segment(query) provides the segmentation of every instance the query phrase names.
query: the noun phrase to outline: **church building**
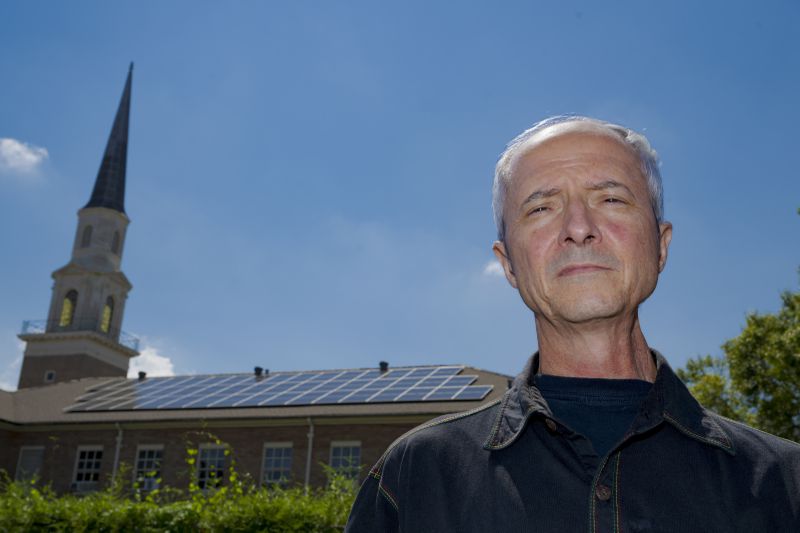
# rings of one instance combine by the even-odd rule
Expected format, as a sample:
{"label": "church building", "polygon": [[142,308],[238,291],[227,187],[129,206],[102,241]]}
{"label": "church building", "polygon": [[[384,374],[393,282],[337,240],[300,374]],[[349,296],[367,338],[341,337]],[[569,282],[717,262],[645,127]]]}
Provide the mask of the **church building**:
{"label": "church building", "polygon": [[[52,296],[46,320],[24,322],[19,338],[26,343],[17,392],[0,391],[0,469],[16,480],[35,478],[60,493],[96,491],[122,475],[134,486],[144,491],[166,486],[185,489],[192,480],[205,489],[222,483],[231,465],[258,484],[323,485],[326,465],[355,477],[362,476],[394,440],[410,429],[437,416],[468,410],[500,398],[508,386],[508,376],[460,365],[427,365],[394,368],[382,361],[376,367],[274,372],[258,367],[251,373],[149,377],[142,371],[137,378],[127,378],[130,360],[138,355],[139,339],[122,331],[125,304],[132,287],[121,266],[129,220],[124,207],[132,73],[131,66],[89,202],[78,211],[78,222],[69,263],[53,272]],[[196,456],[187,456],[188,449],[197,450]]]}

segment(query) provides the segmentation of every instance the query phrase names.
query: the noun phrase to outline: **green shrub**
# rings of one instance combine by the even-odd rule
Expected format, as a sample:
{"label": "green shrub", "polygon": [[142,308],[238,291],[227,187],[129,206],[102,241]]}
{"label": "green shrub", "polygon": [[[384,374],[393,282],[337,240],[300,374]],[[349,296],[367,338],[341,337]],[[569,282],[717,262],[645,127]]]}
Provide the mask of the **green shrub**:
{"label": "green shrub", "polygon": [[149,497],[140,500],[117,493],[111,488],[83,496],[68,495],[58,496],[47,488],[39,489],[33,482],[11,482],[6,475],[0,484],[0,531],[94,532],[139,531],[145,532],[168,531],[174,532],[211,531],[327,532],[341,531],[353,501],[355,489],[351,480],[334,477],[327,488],[307,491],[300,487],[285,489],[253,488],[242,493],[219,490],[207,493],[196,493],[187,499],[165,503],[160,503]]}
{"label": "green shrub", "polygon": [[[125,467],[121,467],[114,482],[104,490],[86,495],[57,495],[48,487],[40,487],[36,481],[13,481],[0,470],[0,532],[117,532],[126,531],[149,532],[168,532],[224,531],[239,532],[262,531],[279,533],[298,532],[334,532],[343,530],[357,488],[352,480],[327,468],[328,484],[324,489],[284,488],[258,488],[249,478],[240,476],[235,470],[235,460],[231,462],[225,481],[220,487],[203,491],[194,480],[190,480],[188,492],[166,487],[143,494],[134,486],[130,491],[123,480],[130,479]],[[197,450],[189,448],[186,463],[191,467]]]}

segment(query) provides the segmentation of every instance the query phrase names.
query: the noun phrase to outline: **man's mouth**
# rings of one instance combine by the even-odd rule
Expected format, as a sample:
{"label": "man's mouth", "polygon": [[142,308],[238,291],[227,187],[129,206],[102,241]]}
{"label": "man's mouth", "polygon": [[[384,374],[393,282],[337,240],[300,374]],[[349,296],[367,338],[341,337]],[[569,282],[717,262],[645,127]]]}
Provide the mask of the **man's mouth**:
{"label": "man's mouth", "polygon": [[576,264],[574,265],[570,265],[565,267],[558,272],[558,277],[564,277],[568,276],[592,273],[602,271],[610,270],[609,268],[601,265],[591,264]]}

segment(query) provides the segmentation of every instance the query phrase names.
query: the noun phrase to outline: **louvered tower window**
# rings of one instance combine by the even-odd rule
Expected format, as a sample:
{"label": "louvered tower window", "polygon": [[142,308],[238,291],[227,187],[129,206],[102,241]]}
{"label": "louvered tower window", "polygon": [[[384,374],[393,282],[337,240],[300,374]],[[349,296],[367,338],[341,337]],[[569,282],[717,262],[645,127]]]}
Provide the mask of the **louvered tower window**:
{"label": "louvered tower window", "polygon": [[77,302],[78,294],[76,290],[70,290],[65,297],[63,301],[61,313],[58,326],[63,327],[71,325],[73,322],[75,310]]}
{"label": "louvered tower window", "polygon": [[111,323],[113,317],[114,301],[110,295],[107,299],[103,309],[101,321],[101,331],[105,333],[109,331]]}
{"label": "louvered tower window", "polygon": [[111,250],[113,254],[119,255],[120,239],[120,235],[118,231],[115,231],[113,237],[111,246]]}
{"label": "louvered tower window", "polygon": [[92,234],[92,230],[93,232],[92,226],[86,226],[82,234],[81,245],[82,248],[86,248],[90,246],[91,242]]}

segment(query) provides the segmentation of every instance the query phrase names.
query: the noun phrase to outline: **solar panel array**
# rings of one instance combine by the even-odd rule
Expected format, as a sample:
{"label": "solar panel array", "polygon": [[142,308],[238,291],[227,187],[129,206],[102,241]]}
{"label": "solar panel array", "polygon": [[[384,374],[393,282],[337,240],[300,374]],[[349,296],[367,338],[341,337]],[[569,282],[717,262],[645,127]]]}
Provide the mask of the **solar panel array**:
{"label": "solar panel array", "polygon": [[206,375],[147,378],[143,380],[132,379],[109,382],[90,390],[65,410],[74,412],[140,410],[232,408],[239,407],[283,406],[466,400],[482,400],[492,389],[492,385],[472,385],[478,376],[473,375],[460,375],[463,366],[427,366],[423,367],[399,367],[383,372],[376,369],[361,369],[306,372],[278,372],[259,377],[251,374]]}

